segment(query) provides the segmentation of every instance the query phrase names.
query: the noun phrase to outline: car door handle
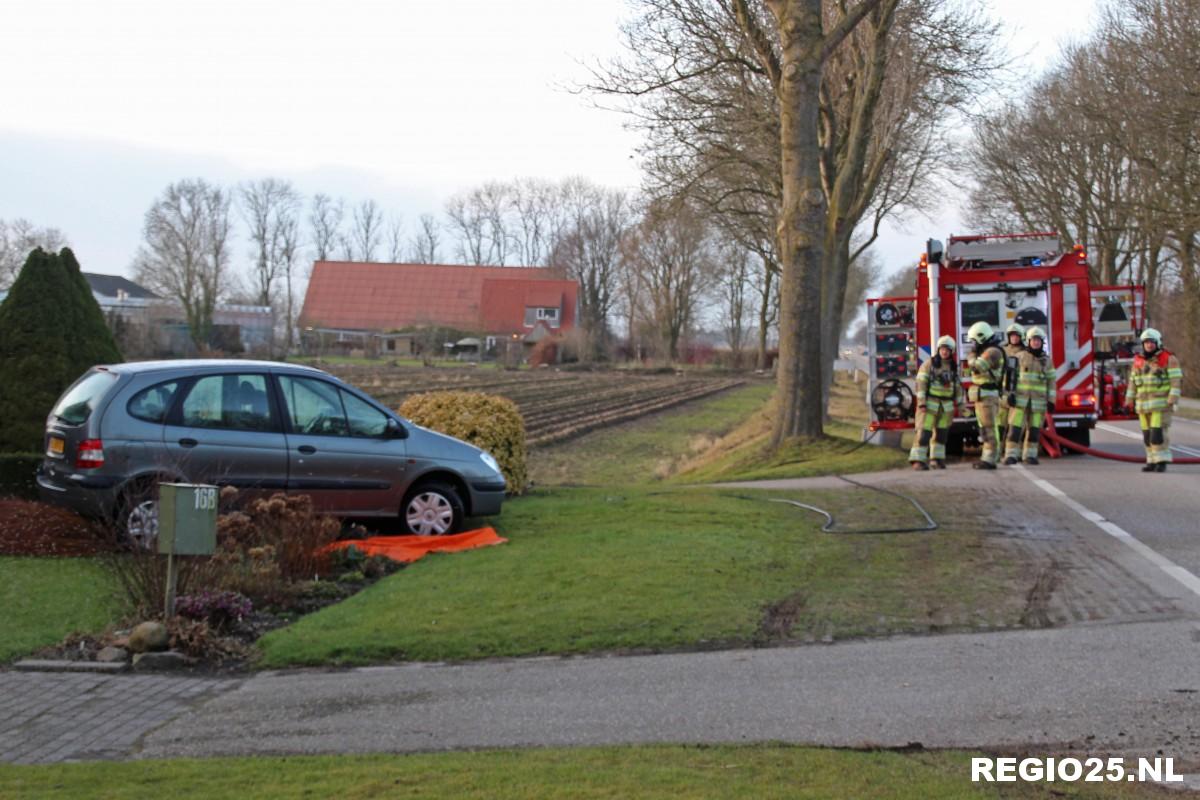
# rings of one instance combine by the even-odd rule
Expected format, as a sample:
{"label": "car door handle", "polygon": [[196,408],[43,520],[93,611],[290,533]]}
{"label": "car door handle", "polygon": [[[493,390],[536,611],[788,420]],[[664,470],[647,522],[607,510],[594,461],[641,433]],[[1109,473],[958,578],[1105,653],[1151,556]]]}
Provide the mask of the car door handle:
{"label": "car door handle", "polygon": [[179,445],[185,448],[190,448],[195,447],[198,443],[198,441],[192,438],[183,438],[178,441]]}
{"label": "car door handle", "polygon": [[303,454],[312,454],[316,452],[316,447],[309,445],[302,445],[298,447],[299,452]]}

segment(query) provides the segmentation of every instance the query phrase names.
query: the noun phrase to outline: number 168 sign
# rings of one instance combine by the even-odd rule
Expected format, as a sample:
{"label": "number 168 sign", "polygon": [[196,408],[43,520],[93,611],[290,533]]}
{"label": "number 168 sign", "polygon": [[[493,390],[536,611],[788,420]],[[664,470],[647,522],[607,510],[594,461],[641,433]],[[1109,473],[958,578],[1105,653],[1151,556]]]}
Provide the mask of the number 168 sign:
{"label": "number 168 sign", "polygon": [[181,555],[209,555],[214,552],[216,540],[216,524],[219,501],[219,491],[216,486],[188,484],[160,483],[158,549],[159,553]]}

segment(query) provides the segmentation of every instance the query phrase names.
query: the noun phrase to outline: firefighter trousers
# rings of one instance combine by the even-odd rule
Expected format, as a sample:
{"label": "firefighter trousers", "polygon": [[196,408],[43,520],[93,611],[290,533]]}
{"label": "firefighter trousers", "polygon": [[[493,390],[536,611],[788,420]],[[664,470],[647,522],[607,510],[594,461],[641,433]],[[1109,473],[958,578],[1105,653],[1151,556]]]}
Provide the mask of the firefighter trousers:
{"label": "firefighter trousers", "polygon": [[1003,438],[1002,416],[1000,412],[1000,399],[998,395],[983,395],[976,400],[974,407],[982,447],[981,460],[987,463],[994,464],[998,461]]}
{"label": "firefighter trousers", "polygon": [[931,459],[944,461],[949,428],[954,416],[954,400],[928,397],[924,407],[918,410],[915,422],[916,434],[909,456],[909,462],[927,462]]}
{"label": "firefighter trousers", "polygon": [[1171,423],[1172,411],[1168,409],[1138,414],[1146,452],[1146,460],[1147,464],[1166,463],[1172,463],[1172,457],[1169,445],[1169,428]]}
{"label": "firefighter trousers", "polygon": [[1008,432],[1005,453],[1005,458],[1028,459],[1037,457],[1045,408],[1039,408],[1027,400],[1008,410]]}

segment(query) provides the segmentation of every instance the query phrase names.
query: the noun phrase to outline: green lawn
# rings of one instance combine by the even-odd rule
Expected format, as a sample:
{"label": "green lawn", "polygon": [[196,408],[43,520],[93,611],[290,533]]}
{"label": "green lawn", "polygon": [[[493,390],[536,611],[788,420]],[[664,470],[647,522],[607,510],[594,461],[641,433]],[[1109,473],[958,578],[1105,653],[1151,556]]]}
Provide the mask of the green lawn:
{"label": "green lawn", "polygon": [[109,573],[92,559],[0,557],[0,651],[0,664],[25,655],[38,648],[56,643],[68,634],[77,631],[98,631],[119,618],[121,611]]}
{"label": "green lawn", "polygon": [[698,483],[807,477],[836,474],[848,474],[889,469],[906,466],[907,450],[862,443],[862,431],[868,414],[863,395],[866,386],[839,374],[833,388],[830,404],[831,422],[825,426],[826,437],[815,441],[792,440],[773,453],[768,447],[773,418],[770,406],[748,415],[742,424],[732,431],[707,452],[687,463],[675,478],[675,482]]}
{"label": "green lawn", "polygon": [[530,457],[531,477],[536,485],[617,485],[640,484],[662,479],[670,475],[683,461],[710,446],[764,407],[774,390],[774,384],[755,382],[657,414],[607,429],[602,429],[558,445],[532,450]]}
{"label": "green lawn", "polygon": [[[508,502],[496,526],[511,539],[507,545],[452,555],[434,555],[344,601],[262,637],[263,666],[367,663],[394,660],[434,660],[607,651],[684,649],[741,645],[758,642],[929,630],[933,614],[980,609],[1011,622],[1018,620],[1027,588],[1024,567],[993,542],[974,532],[948,531],[907,536],[833,535],[818,532],[818,516],[784,504],[764,502],[766,495],[687,489],[608,488],[547,490]],[[911,524],[921,519],[914,510],[890,496],[861,489],[792,495],[835,511],[841,524],[869,525],[886,519]]]}
{"label": "green lawn", "polygon": [[672,800],[745,797],[832,800],[869,797],[884,800],[958,800],[962,798],[1134,798],[1163,797],[1161,790],[1137,784],[1037,783],[971,784],[969,753],[857,751],[778,745],[714,746],[657,745],[637,747],[527,749],[405,755],[268,757],[232,759],[73,763],[41,766],[0,766],[0,796],[14,800],[38,798],[93,800],[172,797],[178,800],[260,800],[268,798],[342,798],[346,800],[381,797],[476,798],[662,798]]}

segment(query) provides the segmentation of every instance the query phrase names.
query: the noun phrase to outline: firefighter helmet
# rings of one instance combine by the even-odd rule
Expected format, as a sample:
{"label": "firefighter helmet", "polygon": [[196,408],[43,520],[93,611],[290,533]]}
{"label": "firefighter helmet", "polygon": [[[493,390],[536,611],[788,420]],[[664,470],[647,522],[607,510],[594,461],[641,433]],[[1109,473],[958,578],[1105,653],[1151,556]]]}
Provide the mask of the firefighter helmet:
{"label": "firefighter helmet", "polygon": [[955,351],[956,347],[956,343],[953,337],[946,335],[939,338],[937,342],[936,346],[939,351],[941,347],[948,347],[951,351]]}
{"label": "firefighter helmet", "polygon": [[1016,322],[1014,322],[1009,324],[1005,331],[1007,336],[1015,333],[1019,335],[1024,339],[1025,333],[1024,326]]}
{"label": "firefighter helmet", "polygon": [[1034,338],[1039,338],[1044,346],[1046,339],[1044,331],[1040,327],[1034,326],[1029,328],[1025,331],[1024,338],[1027,345]]}
{"label": "firefighter helmet", "polygon": [[1147,328],[1141,333],[1140,338],[1141,342],[1149,341],[1153,341],[1160,349],[1162,345],[1162,336],[1160,332],[1153,328]]}
{"label": "firefighter helmet", "polygon": [[968,339],[980,346],[984,345],[991,341],[994,335],[994,331],[990,325],[985,321],[978,321],[971,326],[967,334]]}

